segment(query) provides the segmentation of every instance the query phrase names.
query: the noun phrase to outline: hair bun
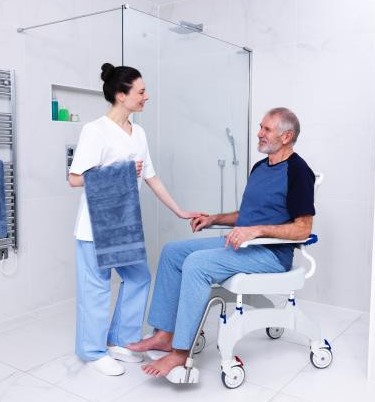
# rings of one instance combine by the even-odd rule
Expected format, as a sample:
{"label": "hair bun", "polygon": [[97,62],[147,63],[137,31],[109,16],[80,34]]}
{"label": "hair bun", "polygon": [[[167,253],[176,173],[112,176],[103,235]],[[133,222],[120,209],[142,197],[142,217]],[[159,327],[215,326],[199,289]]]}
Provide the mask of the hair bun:
{"label": "hair bun", "polygon": [[102,71],[101,75],[101,79],[105,82],[111,77],[115,70],[115,68],[112,64],[108,63],[104,63],[101,68]]}

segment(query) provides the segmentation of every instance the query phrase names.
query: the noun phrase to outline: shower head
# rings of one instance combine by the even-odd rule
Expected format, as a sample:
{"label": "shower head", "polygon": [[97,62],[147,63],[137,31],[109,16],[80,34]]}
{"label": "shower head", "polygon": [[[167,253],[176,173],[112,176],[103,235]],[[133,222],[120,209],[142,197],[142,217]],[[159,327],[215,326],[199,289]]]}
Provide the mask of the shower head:
{"label": "shower head", "polygon": [[194,32],[203,32],[203,25],[202,23],[198,24],[191,23],[186,21],[179,21],[179,25],[177,25],[174,27],[170,28],[170,30],[176,33],[183,34],[188,34]]}
{"label": "shower head", "polygon": [[233,134],[232,134],[230,129],[227,126],[226,131],[227,136],[232,148],[233,158],[232,164],[236,166],[239,164],[236,153],[236,149],[235,142]]}
{"label": "shower head", "polygon": [[226,133],[230,143],[231,143],[232,146],[234,146],[234,138],[232,134],[230,129],[227,126],[226,131]]}

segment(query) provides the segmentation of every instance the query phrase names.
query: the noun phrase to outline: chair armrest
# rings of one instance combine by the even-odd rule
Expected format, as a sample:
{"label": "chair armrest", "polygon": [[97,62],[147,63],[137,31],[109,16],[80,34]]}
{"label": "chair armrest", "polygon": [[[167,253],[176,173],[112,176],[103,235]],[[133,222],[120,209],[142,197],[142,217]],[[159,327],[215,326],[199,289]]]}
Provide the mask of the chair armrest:
{"label": "chair armrest", "polygon": [[309,240],[309,238],[300,240],[291,240],[287,239],[273,238],[260,237],[254,239],[243,242],[240,246],[242,249],[251,245],[256,245],[277,244],[293,244],[291,243],[299,244],[303,244]]}
{"label": "chair armrest", "polygon": [[315,260],[311,255],[306,252],[306,246],[317,242],[319,240],[315,234],[311,234],[307,239],[301,240],[293,240],[274,238],[257,238],[247,241],[243,242],[240,246],[240,248],[244,248],[253,245],[279,244],[290,244],[294,243],[300,245],[298,246],[304,258],[306,258],[310,265],[310,268],[305,275],[305,278],[309,278],[313,276],[315,272],[316,268],[316,264]]}

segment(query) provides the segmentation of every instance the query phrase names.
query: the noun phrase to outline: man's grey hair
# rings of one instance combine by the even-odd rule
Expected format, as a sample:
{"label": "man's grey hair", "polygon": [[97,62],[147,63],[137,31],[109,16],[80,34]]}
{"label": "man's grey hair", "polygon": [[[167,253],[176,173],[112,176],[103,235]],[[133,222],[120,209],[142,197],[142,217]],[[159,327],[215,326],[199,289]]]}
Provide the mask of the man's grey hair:
{"label": "man's grey hair", "polygon": [[287,108],[283,107],[279,107],[271,109],[267,113],[267,115],[272,116],[277,115],[280,117],[280,121],[278,125],[278,128],[281,133],[287,131],[293,131],[293,138],[292,140],[293,144],[296,143],[298,136],[300,132],[300,123],[296,115],[292,111]]}

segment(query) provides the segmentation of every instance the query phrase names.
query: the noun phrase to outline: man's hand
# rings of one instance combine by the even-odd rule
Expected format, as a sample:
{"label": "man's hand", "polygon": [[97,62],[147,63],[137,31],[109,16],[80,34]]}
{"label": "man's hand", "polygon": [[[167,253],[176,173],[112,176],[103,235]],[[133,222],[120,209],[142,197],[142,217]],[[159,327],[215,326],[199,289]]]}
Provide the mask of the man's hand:
{"label": "man's hand", "polygon": [[203,230],[201,229],[206,228],[212,225],[213,224],[214,216],[212,215],[202,215],[191,219],[190,224],[193,232],[197,232]]}
{"label": "man's hand", "polygon": [[238,249],[243,242],[254,239],[255,238],[260,236],[261,234],[258,226],[251,226],[249,227],[234,227],[228,234],[227,233],[225,246],[227,247],[230,245],[236,250]]}

